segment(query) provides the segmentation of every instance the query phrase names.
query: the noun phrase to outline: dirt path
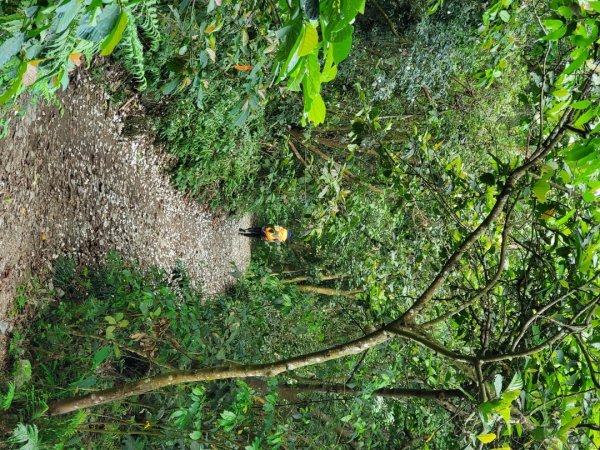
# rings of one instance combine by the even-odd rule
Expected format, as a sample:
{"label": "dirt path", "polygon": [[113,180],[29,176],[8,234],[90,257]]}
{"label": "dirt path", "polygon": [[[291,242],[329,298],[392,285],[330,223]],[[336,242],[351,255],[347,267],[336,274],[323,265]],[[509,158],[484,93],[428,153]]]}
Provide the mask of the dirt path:
{"label": "dirt path", "polygon": [[170,270],[181,260],[193,279],[209,294],[221,291],[232,282],[232,262],[243,270],[249,261],[250,247],[248,240],[237,236],[237,227],[250,225],[247,217],[240,222],[223,220],[204,211],[197,203],[189,201],[172,188],[164,172],[163,158],[143,138],[131,140],[119,136],[120,121],[114,112],[107,109],[106,96],[86,82],[70,88],[64,97],[64,112],[62,116],[54,105],[32,107],[23,118],[13,120],[9,137],[0,141],[0,354],[2,345],[2,335],[9,332],[11,325],[6,316],[14,299],[16,286],[28,273],[34,273],[62,255],[72,256],[84,262],[101,260],[109,250],[116,249],[125,256],[139,260],[142,265],[154,265]]}

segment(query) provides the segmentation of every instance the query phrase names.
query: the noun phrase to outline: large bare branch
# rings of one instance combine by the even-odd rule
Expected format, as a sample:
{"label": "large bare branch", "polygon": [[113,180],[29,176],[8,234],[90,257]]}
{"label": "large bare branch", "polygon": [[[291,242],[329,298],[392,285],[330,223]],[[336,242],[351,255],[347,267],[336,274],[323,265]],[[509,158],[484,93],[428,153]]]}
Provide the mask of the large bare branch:
{"label": "large bare branch", "polygon": [[360,353],[392,338],[394,334],[382,329],[352,341],[323,350],[271,363],[221,366],[191,370],[179,370],[144,378],[144,379],[103,390],[80,397],[61,400],[51,403],[48,410],[49,415],[57,415],[119,400],[127,397],[178,384],[236,378],[261,377],[272,377],[285,372],[320,363]]}
{"label": "large bare branch", "polygon": [[445,356],[459,362],[473,363],[474,357],[457,353],[407,327],[398,326],[393,330],[381,329],[355,340],[320,351],[294,357],[271,363],[222,366],[191,370],[178,370],[145,378],[139,381],[128,383],[76,398],[60,400],[50,404],[48,414],[57,415],[119,400],[127,397],[178,384],[236,378],[263,377],[271,377],[304,367],[360,353],[398,336],[417,342],[441,355]]}

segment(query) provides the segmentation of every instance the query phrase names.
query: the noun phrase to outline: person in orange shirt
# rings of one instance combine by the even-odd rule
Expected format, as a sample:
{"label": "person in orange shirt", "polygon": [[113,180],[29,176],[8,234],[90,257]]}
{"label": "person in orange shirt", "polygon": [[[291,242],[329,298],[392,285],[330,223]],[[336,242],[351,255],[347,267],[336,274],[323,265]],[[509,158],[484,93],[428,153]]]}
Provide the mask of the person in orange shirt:
{"label": "person in orange shirt", "polygon": [[240,228],[239,233],[244,236],[258,238],[263,240],[267,242],[276,242],[281,243],[287,241],[292,235],[291,231],[290,231],[285,228],[278,225],[273,226],[255,227],[244,229]]}

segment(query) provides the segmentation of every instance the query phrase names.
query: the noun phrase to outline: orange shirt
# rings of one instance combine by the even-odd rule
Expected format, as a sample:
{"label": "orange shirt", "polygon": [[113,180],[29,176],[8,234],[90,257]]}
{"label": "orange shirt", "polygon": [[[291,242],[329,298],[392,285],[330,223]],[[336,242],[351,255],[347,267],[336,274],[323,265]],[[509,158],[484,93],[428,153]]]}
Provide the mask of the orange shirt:
{"label": "orange shirt", "polygon": [[287,240],[288,235],[288,231],[284,228],[280,226],[276,225],[272,227],[268,226],[263,228],[264,236],[264,240],[271,242],[283,242]]}

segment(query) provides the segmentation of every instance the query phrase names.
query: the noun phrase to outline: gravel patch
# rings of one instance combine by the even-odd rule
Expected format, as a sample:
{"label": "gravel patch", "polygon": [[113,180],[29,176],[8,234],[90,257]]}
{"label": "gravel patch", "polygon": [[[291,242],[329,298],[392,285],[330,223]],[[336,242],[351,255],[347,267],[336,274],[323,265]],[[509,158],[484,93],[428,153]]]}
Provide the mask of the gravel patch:
{"label": "gravel patch", "polygon": [[181,263],[187,270],[192,281],[210,295],[225,290],[233,281],[233,268],[242,271],[247,267],[250,256],[250,240],[237,235],[237,228],[250,226],[250,218],[230,220],[212,214],[174,189],[165,174],[166,156],[144,136],[131,138],[121,135],[122,121],[118,114],[108,107],[108,100],[100,88],[93,86],[84,76],[62,96],[63,114],[56,106],[38,105],[30,108],[23,117],[13,119],[9,136],[0,142],[0,325],[0,354],[11,322],[7,316],[13,302],[17,285],[30,274],[51,267],[54,260],[60,256],[71,256],[84,263],[101,261],[110,250],[115,249],[125,257],[135,259],[143,266],[156,266],[169,270]]}

